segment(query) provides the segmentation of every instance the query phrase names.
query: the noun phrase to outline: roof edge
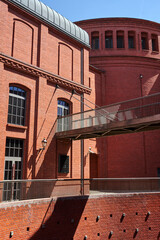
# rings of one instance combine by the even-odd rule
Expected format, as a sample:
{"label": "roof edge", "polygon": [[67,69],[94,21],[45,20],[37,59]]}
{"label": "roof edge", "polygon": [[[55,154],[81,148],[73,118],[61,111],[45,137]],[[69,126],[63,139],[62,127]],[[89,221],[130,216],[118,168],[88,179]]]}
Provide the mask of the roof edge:
{"label": "roof edge", "polygon": [[35,17],[39,19],[45,23],[53,27],[62,32],[68,36],[72,38],[89,48],[90,48],[89,40],[89,36],[87,32],[61,15],[54,10],[49,7],[38,0],[5,0],[8,2],[20,8],[26,12],[29,13]]}

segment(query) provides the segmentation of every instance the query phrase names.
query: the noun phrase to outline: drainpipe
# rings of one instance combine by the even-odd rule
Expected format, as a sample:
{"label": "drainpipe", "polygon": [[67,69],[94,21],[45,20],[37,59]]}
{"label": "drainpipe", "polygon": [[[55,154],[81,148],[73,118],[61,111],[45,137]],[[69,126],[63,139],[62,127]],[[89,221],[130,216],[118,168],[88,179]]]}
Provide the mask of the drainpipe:
{"label": "drainpipe", "polygon": [[[143,146],[144,160],[144,172],[146,178],[147,175],[147,163],[146,148],[146,143],[145,132],[142,132],[143,140]],[[140,83],[141,97],[143,97],[143,82],[142,81],[144,76],[142,75],[144,74],[141,74],[139,75]],[[143,100],[142,98],[142,102],[143,104]]]}
{"label": "drainpipe", "polygon": [[[84,179],[83,181],[84,177],[84,140],[80,140],[81,142],[81,195],[84,195]],[[84,50],[85,49],[81,48],[81,83],[83,86],[84,82]],[[82,92],[81,97],[81,113],[84,112],[84,106],[83,101],[84,101],[83,97],[84,95]]]}

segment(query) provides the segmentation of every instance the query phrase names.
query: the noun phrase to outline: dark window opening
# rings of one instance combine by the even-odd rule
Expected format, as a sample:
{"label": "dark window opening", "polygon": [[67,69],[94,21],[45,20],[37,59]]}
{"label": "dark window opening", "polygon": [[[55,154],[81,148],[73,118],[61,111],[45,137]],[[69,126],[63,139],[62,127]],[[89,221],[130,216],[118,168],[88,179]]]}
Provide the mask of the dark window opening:
{"label": "dark window opening", "polygon": [[147,33],[141,33],[141,43],[142,49],[147,50],[148,50],[148,37]]}
{"label": "dark window opening", "polygon": [[99,49],[99,37],[92,37],[92,49]]}
{"label": "dark window opening", "polygon": [[93,32],[91,35],[91,45],[92,49],[99,49],[99,33],[97,32]]}
{"label": "dark window opening", "polygon": [[130,49],[134,49],[135,47],[135,32],[129,31],[128,34],[128,48]]}
{"label": "dark window opening", "polygon": [[69,156],[65,155],[59,155],[58,168],[58,173],[69,173]]}
{"label": "dark window opening", "polygon": [[120,31],[118,31],[117,34],[117,48],[124,48],[124,32]]}
{"label": "dark window opening", "polygon": [[152,51],[158,51],[158,36],[153,34],[151,35],[152,47]]}
{"label": "dark window opening", "polygon": [[105,48],[113,48],[113,36],[112,31],[106,31],[105,36]]}
{"label": "dark window opening", "polygon": [[142,49],[147,49],[146,44],[146,38],[144,37],[142,37],[141,41],[142,45]]}

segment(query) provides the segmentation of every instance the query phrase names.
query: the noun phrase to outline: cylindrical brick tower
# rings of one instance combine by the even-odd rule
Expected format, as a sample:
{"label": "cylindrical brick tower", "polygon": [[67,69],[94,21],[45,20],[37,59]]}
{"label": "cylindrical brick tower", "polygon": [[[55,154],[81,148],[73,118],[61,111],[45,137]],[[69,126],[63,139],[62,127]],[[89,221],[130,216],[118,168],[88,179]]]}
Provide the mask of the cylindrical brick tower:
{"label": "cylindrical brick tower", "polygon": [[[146,20],[126,18],[105,18],[101,19],[93,19],[76,22],[77,25],[84,29],[89,33],[91,46],[90,55],[90,64],[100,69],[105,71],[104,76],[101,80],[103,82],[101,92],[101,96],[96,93],[96,103],[104,105],[127,100],[160,92],[160,24]],[[153,131],[122,135],[118,136],[106,137],[101,139],[97,139],[97,148],[99,153],[98,174],[99,177],[144,177],[157,176],[160,172],[160,149],[159,145],[160,141],[160,130],[155,130]]]}

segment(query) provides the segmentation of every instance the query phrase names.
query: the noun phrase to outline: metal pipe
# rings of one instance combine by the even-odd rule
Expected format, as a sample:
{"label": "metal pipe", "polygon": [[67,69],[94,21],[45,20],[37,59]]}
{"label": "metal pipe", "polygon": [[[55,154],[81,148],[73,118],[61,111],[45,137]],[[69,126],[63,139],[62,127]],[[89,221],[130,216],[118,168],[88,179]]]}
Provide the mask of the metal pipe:
{"label": "metal pipe", "polygon": [[[81,144],[80,142],[81,146],[81,194],[84,195],[84,179],[83,181],[84,177],[84,140],[81,140]],[[81,48],[81,84],[84,85],[84,50],[85,49]],[[83,94],[81,94],[81,113],[84,112],[84,105],[83,98]]]}
{"label": "metal pipe", "polygon": [[82,181],[80,180],[87,181],[100,181],[98,180],[103,181],[118,181],[123,180],[121,181],[130,180],[160,180],[160,177],[144,177],[140,178],[85,178],[81,179],[83,178],[80,178],[76,179],[78,178],[72,179],[74,178],[68,179],[58,179],[60,178],[56,179],[28,179],[12,180],[4,180],[0,181],[0,184],[3,183],[21,182],[47,182],[64,181],[64,182],[71,181]]}

